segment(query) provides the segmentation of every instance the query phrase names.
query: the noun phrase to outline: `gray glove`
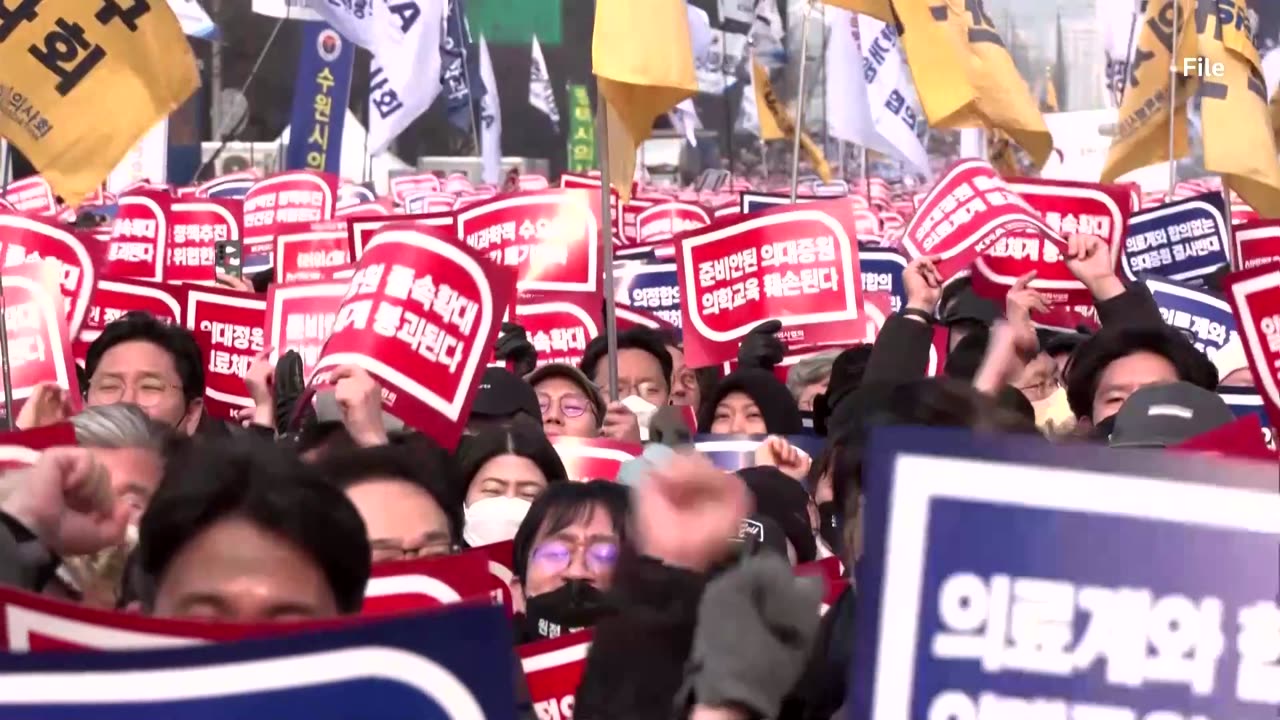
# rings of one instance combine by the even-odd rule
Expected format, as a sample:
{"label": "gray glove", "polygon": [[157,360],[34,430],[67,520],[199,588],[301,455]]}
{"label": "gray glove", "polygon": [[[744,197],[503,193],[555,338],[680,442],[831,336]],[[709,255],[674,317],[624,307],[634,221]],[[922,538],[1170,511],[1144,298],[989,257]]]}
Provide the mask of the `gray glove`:
{"label": "gray glove", "polygon": [[749,711],[753,717],[775,717],[785,696],[793,688],[803,670],[819,624],[819,607],[824,588],[819,578],[796,578],[788,561],[772,553],[752,556],[709,583],[700,602],[698,623],[685,683],[677,699],[680,708],[688,708],[695,704],[717,707],[739,707]]}

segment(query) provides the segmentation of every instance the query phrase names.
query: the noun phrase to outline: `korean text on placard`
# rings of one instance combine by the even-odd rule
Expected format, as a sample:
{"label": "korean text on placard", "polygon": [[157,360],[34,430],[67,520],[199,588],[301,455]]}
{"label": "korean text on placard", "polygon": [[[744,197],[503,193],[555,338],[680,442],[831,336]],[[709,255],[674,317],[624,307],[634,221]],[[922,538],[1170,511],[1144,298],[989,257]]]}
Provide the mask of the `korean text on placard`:
{"label": "korean text on placard", "polygon": [[246,200],[243,208],[245,228],[269,227],[275,224],[306,223],[322,221],[325,201],[323,193],[317,190],[286,190],[275,193],[265,193]]}
{"label": "korean text on placard", "polygon": [[582,359],[588,340],[584,329],[580,324],[569,327],[553,327],[549,332],[541,330],[534,332],[530,340],[538,352],[540,364],[558,363],[576,366]]}
{"label": "korean text on placard", "polygon": [[946,197],[942,198],[920,225],[918,237],[921,251],[926,254],[932,253],[937,246],[955,231],[981,213],[995,207],[1012,206],[1024,210],[1028,209],[1024,200],[1003,186],[999,178],[982,175],[957,185]]}
{"label": "korean text on placard", "polygon": [[291,313],[286,315],[283,337],[284,346],[289,349],[296,350],[301,356],[305,367],[314,367],[318,360],[320,352],[334,325],[336,312],[326,313]]}
{"label": "korean text on placard", "polygon": [[316,170],[324,170],[328,151],[333,97],[331,91],[335,81],[327,64],[315,77],[316,86],[314,96],[312,124],[307,143],[306,168]]}
{"label": "korean text on placard", "polygon": [[[759,302],[761,298],[774,299],[797,297],[839,290],[838,268],[834,264],[837,257],[834,237],[828,235],[814,238],[792,239],[767,242],[759,248],[747,248],[717,259],[698,263],[699,308],[703,317],[734,310],[751,302]],[[811,266],[817,263],[829,263],[828,267],[801,267],[794,269],[782,269],[788,266]]]}
{"label": "korean text on placard", "polygon": [[573,229],[571,220],[541,218],[518,223],[514,221],[499,223],[467,234],[465,240],[469,246],[484,254],[493,263],[514,267],[545,268],[554,265],[565,266],[568,262],[568,246],[563,241]]}
{"label": "korean text on placard", "polygon": [[210,334],[210,350],[207,371],[216,375],[227,375],[243,379],[256,356],[263,350],[264,334],[262,328],[221,321],[205,320],[200,323],[200,330]]}
{"label": "korean text on placard", "polygon": [[195,223],[197,224],[174,224],[172,232],[173,246],[168,249],[167,264],[171,266],[200,267],[213,267],[215,260],[215,243],[228,240],[229,228],[224,224]]}
{"label": "korean text on placard", "polygon": [[1130,269],[1135,274],[1145,272],[1159,273],[1164,268],[1187,261],[1221,254],[1223,250],[1217,224],[1210,218],[1194,218],[1183,222],[1132,235],[1124,241]]}
{"label": "korean text on placard", "polygon": [[28,363],[46,362],[48,356],[42,312],[39,302],[28,302],[6,307],[4,311],[4,316],[8,333],[9,364],[16,368]]}

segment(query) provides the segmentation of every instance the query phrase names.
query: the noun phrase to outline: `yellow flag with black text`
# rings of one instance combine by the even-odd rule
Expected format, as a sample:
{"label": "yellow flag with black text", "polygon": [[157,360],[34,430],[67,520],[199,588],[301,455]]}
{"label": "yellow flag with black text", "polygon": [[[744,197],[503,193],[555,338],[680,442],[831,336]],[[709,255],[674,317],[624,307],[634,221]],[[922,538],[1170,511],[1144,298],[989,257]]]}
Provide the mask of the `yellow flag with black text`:
{"label": "yellow flag with black text", "polygon": [[1019,73],[981,0],[893,0],[893,7],[901,24],[901,39],[920,99],[931,127],[942,129],[982,127],[1002,131],[1027,152],[1037,167],[1043,166],[1053,148],[1052,137],[1030,89]]}
{"label": "yellow flag with black text", "polygon": [[1055,113],[1059,111],[1059,101],[1053,75],[1053,68],[1046,68],[1044,77],[1045,87],[1044,95],[1041,108],[1043,113]]}
{"label": "yellow flag with black text", "polygon": [[655,120],[698,91],[685,0],[597,0],[593,33],[592,56],[593,69],[606,112],[607,143],[610,180],[624,200],[629,200],[638,147],[650,136]]}
{"label": "yellow flag with black text", "polygon": [[115,3],[102,0],[45,0],[39,3],[0,3],[10,9],[0,15],[0,134],[22,151],[64,201],[73,206],[98,189],[114,167],[141,138],[199,88],[199,76],[188,41],[167,2]]}
{"label": "yellow flag with black text", "polygon": [[1196,71],[1201,77],[1202,116],[1205,168],[1222,176],[1225,185],[1235,191],[1264,218],[1280,218],[1280,163],[1277,159],[1276,138],[1259,57],[1250,37],[1247,22],[1236,22],[1234,18],[1248,18],[1248,8],[1243,0],[1220,0],[1199,29],[1199,54],[1205,59]]}
{"label": "yellow flag with black text", "polygon": [[894,22],[892,5],[891,0],[822,0],[825,4],[844,9],[860,14],[869,16],[887,23]]}
{"label": "yellow flag with black text", "polygon": [[794,118],[773,91],[767,71],[753,56],[752,63],[753,83],[755,87],[762,140],[783,139],[794,141],[796,131],[800,132],[800,147],[823,182],[831,182],[832,172],[822,150],[806,131],[797,128]]}
{"label": "yellow flag with black text", "polygon": [[[1133,170],[1169,160],[1170,121],[1173,123],[1174,158],[1184,157],[1190,152],[1187,127],[1187,100],[1194,95],[1196,83],[1193,78],[1176,75],[1176,85],[1171,86],[1170,63],[1182,68],[1184,58],[1193,58],[1197,55],[1193,0],[1150,0],[1139,26],[1136,43],[1125,81],[1116,129],[1100,181],[1106,184]],[[1175,6],[1181,11],[1177,14],[1178,48],[1173,49]],[[1170,92],[1174,92],[1174,110],[1171,121],[1170,111]]]}
{"label": "yellow flag with black text", "polygon": [[778,104],[774,94],[768,72],[758,60],[752,57],[751,63],[753,91],[755,96],[760,134],[760,138],[765,141],[783,139],[785,136],[775,118],[773,106]]}

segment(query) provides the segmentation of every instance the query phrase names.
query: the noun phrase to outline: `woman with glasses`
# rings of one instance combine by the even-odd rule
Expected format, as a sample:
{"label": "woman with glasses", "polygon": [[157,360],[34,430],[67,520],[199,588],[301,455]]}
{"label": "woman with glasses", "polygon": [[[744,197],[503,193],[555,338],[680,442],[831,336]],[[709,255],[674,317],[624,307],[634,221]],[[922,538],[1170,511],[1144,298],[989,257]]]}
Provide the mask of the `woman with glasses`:
{"label": "woman with glasses", "polygon": [[515,575],[512,591],[524,621],[519,626],[519,641],[524,642],[554,637],[594,625],[605,613],[604,593],[611,587],[614,568],[626,536],[626,520],[629,504],[628,488],[619,484],[599,480],[586,483],[561,483],[552,486],[534,502],[514,538],[513,553]]}

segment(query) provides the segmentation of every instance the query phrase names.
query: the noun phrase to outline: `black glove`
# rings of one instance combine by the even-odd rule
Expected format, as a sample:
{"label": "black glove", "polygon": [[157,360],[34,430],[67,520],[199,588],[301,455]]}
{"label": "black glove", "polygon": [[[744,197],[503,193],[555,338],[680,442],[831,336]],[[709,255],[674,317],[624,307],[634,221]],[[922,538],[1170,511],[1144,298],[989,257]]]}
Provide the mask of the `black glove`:
{"label": "black glove", "polygon": [[273,389],[276,403],[275,411],[276,432],[282,435],[289,431],[290,422],[293,417],[296,403],[304,391],[306,386],[303,374],[303,363],[300,354],[292,349],[281,354],[275,367]]}
{"label": "black glove", "polygon": [[782,328],[781,320],[767,320],[757,326],[741,339],[738,355],[738,368],[752,368],[770,370],[781,362],[787,350],[786,346],[776,335]]}
{"label": "black glove", "polygon": [[522,378],[532,372],[536,368],[538,353],[534,345],[530,341],[524,328],[517,324],[504,322],[498,339],[495,344],[495,357],[498,361],[511,363],[511,371],[517,376]]}

